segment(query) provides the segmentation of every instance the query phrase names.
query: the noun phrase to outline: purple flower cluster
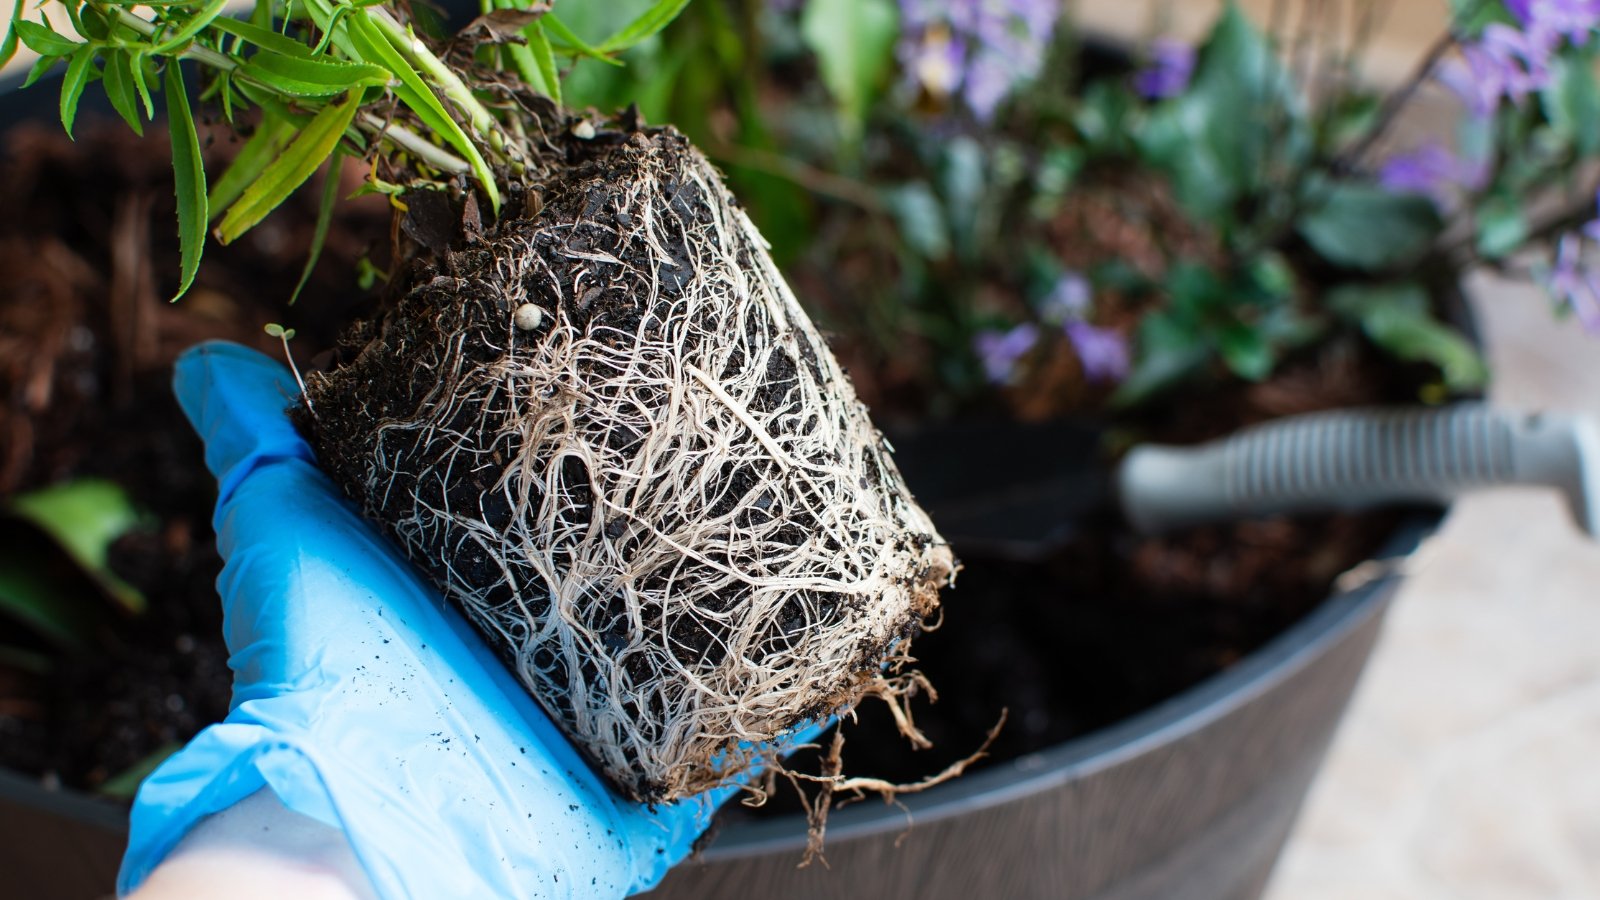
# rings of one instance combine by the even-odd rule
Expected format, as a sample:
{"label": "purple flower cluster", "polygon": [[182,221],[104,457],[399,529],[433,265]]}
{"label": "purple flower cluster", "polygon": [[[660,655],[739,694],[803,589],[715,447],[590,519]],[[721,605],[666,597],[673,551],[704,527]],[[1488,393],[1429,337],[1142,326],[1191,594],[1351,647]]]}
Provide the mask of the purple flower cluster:
{"label": "purple flower cluster", "polygon": [[[1547,278],[1546,286],[1552,297],[1569,308],[1589,334],[1600,336],[1600,271],[1584,265],[1585,240],[1600,243],[1600,217],[1587,223],[1577,231],[1563,235],[1558,244],[1555,260]],[[1597,208],[1600,208],[1600,194],[1596,194]]]}
{"label": "purple flower cluster", "polygon": [[1473,191],[1482,190],[1491,172],[1486,162],[1465,160],[1435,141],[1428,141],[1413,151],[1392,156],[1380,169],[1379,178],[1381,185],[1392,192],[1422,194],[1430,197],[1442,212],[1451,210],[1459,190]]}
{"label": "purple flower cluster", "polygon": [[1159,38],[1151,43],[1149,64],[1135,78],[1136,90],[1147,99],[1161,99],[1179,95],[1186,89],[1192,76],[1196,60],[1196,51],[1191,45],[1171,38]]}
{"label": "purple flower cluster", "polygon": [[936,97],[959,97],[978,119],[988,121],[1012,89],[1035,76],[1043,62],[1046,45],[1062,10],[1058,0],[900,0],[901,36],[897,52],[905,73],[917,85]]}
{"label": "purple flower cluster", "polygon": [[[1059,277],[1041,304],[1041,317],[1048,323],[1060,327],[1077,356],[1086,378],[1092,382],[1117,382],[1126,377],[1131,367],[1130,351],[1126,338],[1117,330],[1091,325],[1086,321],[1092,301],[1092,290],[1088,280],[1078,273],[1069,271]],[[1039,328],[1031,323],[1023,323],[1007,331],[987,330],[975,335],[973,345],[988,378],[994,384],[1007,384],[1015,379],[1019,362],[1036,346],[1043,336]]]}
{"label": "purple flower cluster", "polygon": [[1548,87],[1551,77],[1550,59],[1565,40],[1582,47],[1600,25],[1600,0],[1506,0],[1506,5],[1518,22],[1517,26],[1501,23],[1487,25],[1477,40],[1463,44],[1461,59],[1449,62],[1439,70],[1438,79],[1457,94],[1476,115],[1487,116],[1505,99],[1520,104],[1528,95]]}

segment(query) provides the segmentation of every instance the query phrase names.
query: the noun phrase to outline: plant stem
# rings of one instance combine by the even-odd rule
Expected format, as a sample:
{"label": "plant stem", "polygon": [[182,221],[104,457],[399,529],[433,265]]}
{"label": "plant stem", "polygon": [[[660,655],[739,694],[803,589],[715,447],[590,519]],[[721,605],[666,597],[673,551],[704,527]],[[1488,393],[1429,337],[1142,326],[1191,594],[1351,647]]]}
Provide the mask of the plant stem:
{"label": "plant stem", "polygon": [[369,112],[363,111],[357,115],[360,125],[374,135],[390,141],[395,145],[411,153],[433,167],[453,174],[467,172],[470,168],[468,163],[455,155],[431,143],[403,126],[385,120]]}
{"label": "plant stem", "polygon": [[367,7],[365,13],[401,55],[465,113],[471,126],[483,140],[485,145],[499,157],[505,159],[503,135],[499,122],[477,99],[457,74],[429,50],[383,7]]}
{"label": "plant stem", "polygon": [[[202,64],[219,70],[231,72],[238,68],[238,64],[227,56],[205,47],[193,43],[180,55],[180,59],[192,59]],[[115,7],[119,22],[148,37],[155,37],[162,29],[154,23],[140,17],[123,7]]]}

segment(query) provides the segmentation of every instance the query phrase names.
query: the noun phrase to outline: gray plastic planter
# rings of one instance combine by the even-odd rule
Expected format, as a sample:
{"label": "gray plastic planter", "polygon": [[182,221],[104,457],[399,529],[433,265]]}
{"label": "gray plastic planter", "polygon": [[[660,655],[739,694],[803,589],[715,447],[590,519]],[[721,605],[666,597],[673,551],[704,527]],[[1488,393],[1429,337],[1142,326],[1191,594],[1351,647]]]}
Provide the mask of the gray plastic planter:
{"label": "gray plastic planter", "polygon": [[[769,821],[727,829],[701,857],[677,868],[651,898],[867,898],[878,899],[1057,898],[1061,900],[1232,900],[1259,896],[1360,675],[1399,580],[1387,578],[1330,599],[1313,614],[1234,667],[1157,707],[1103,731],[903,799],[911,814],[872,801],[850,807],[829,818],[825,867],[796,868],[805,840],[802,820]],[[1431,524],[1420,520],[1397,535],[1385,556],[1409,554]]]}
{"label": "gray plastic planter", "polygon": [[[1332,598],[1300,623],[1233,667],[1155,708],[1100,732],[972,775],[904,801],[911,814],[872,801],[846,808],[829,819],[826,867],[795,868],[804,845],[804,823],[795,818],[725,828],[703,856],[679,867],[651,897],[689,900],[815,898],[913,899],[1058,898],[1065,900],[1232,900],[1259,896],[1367,658],[1398,580],[1387,578]],[[7,896],[52,900],[84,900],[108,893],[125,836],[122,813],[112,806],[70,793],[47,792],[30,780],[0,771],[0,866]],[[1410,553],[1436,520],[1429,517],[1402,529],[1384,556]]]}

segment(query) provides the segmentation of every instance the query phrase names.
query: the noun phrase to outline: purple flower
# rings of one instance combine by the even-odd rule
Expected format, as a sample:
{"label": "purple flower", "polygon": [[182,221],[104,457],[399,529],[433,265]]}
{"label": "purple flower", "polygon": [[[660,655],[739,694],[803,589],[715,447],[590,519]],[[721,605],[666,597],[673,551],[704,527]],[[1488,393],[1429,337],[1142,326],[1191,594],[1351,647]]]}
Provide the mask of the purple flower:
{"label": "purple flower", "polygon": [[1483,116],[1492,113],[1504,98],[1520,104],[1530,93],[1541,90],[1551,82],[1549,59],[1555,48],[1554,33],[1539,27],[1524,31],[1502,23],[1493,23],[1486,27],[1478,41],[1462,45],[1462,61],[1447,63],[1438,73],[1439,80],[1462,98],[1475,115]]}
{"label": "purple flower", "polygon": [[902,34],[896,52],[908,80],[937,97],[958,96],[980,121],[991,118],[1001,102],[1017,86],[1035,76],[1043,62],[1045,47],[1061,10],[1057,0],[900,0]]}
{"label": "purple flower", "polygon": [[1042,303],[1041,317],[1054,324],[1064,324],[1071,321],[1084,319],[1088,314],[1092,300],[1092,289],[1087,279],[1077,271],[1067,271],[1059,277]]}
{"label": "purple flower", "polygon": [[1093,326],[1081,321],[1067,323],[1064,330],[1078,357],[1086,378],[1093,382],[1120,381],[1127,376],[1130,368],[1130,353],[1126,339],[1121,333],[1112,329]]}
{"label": "purple flower", "polygon": [[1547,290],[1556,301],[1563,304],[1572,311],[1586,331],[1594,335],[1600,335],[1600,272],[1585,269],[1582,262],[1582,239],[1578,234],[1570,233],[1563,236],[1558,244],[1556,259],[1546,281]]}
{"label": "purple flower", "polygon": [[1391,157],[1383,166],[1379,174],[1380,185],[1393,192],[1422,194],[1431,197],[1441,210],[1449,209],[1455,201],[1454,192],[1459,189],[1475,191],[1483,187],[1489,175],[1488,166],[1481,161],[1466,161],[1436,142],[1430,141],[1410,152]]}
{"label": "purple flower", "polygon": [[1007,331],[986,330],[974,335],[973,345],[989,381],[995,384],[1005,384],[1012,380],[1016,372],[1017,364],[1039,341],[1039,329],[1031,323],[1022,323]]}
{"label": "purple flower", "polygon": [[1149,99],[1161,99],[1179,95],[1187,88],[1194,69],[1196,54],[1193,47],[1183,42],[1168,38],[1160,38],[1153,42],[1150,49],[1150,65],[1136,76],[1135,87],[1141,95]]}
{"label": "purple flower", "polygon": [[1559,37],[1565,37],[1577,46],[1583,46],[1600,22],[1600,0],[1509,0],[1507,7],[1522,24],[1527,33],[1553,45]]}

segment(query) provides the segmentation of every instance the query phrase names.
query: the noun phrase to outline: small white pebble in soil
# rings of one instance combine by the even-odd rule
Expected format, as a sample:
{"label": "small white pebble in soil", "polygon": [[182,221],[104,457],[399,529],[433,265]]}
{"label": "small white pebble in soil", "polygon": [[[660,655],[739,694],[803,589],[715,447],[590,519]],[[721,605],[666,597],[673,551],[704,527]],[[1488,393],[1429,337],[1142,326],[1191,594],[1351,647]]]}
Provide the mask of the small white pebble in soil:
{"label": "small white pebble in soil", "polygon": [[582,140],[589,140],[595,137],[596,131],[592,123],[586,120],[580,120],[573,125],[571,131],[574,136]]}
{"label": "small white pebble in soil", "polygon": [[542,310],[536,305],[532,303],[524,303],[516,309],[514,315],[514,323],[517,329],[524,331],[531,331],[538,327],[542,319]]}

